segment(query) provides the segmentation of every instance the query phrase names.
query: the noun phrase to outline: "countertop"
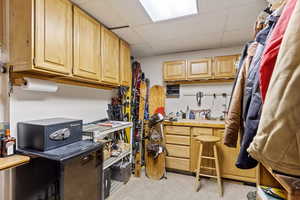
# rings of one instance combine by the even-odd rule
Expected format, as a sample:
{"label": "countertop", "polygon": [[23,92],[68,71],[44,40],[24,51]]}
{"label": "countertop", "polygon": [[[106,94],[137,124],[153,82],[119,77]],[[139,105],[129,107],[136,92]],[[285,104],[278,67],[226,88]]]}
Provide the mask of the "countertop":
{"label": "countertop", "polygon": [[3,170],[15,167],[22,164],[29,162],[30,158],[28,156],[18,155],[15,155],[7,157],[3,158],[0,158],[0,171]]}
{"label": "countertop", "polygon": [[220,128],[224,129],[225,127],[225,123],[224,121],[212,120],[193,120],[181,119],[183,120],[175,121],[164,121],[165,126],[166,125],[177,126],[183,126],[200,127],[216,128]]}

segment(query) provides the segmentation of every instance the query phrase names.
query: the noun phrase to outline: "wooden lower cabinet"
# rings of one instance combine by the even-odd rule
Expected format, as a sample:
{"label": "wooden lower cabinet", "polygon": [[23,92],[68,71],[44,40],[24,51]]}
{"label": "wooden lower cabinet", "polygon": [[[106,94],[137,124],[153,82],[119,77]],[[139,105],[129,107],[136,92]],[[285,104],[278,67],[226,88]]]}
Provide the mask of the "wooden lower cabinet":
{"label": "wooden lower cabinet", "polygon": [[190,169],[190,159],[188,159],[172,157],[167,156],[166,159],[166,167],[172,169],[187,171],[191,170]]}
{"label": "wooden lower cabinet", "polygon": [[[199,157],[199,146],[200,144],[195,138],[200,135],[212,135],[217,136],[221,138],[221,142],[217,143],[220,161],[221,173],[222,177],[235,180],[249,182],[256,182],[256,169],[247,170],[243,170],[236,168],[235,163],[241,147],[233,148],[229,148],[223,144],[224,136],[224,129],[217,128],[201,127],[175,126],[165,126],[166,138],[166,146],[168,154],[166,161],[166,168],[173,169],[191,172],[195,172],[197,168],[197,165]],[[213,156],[212,147],[206,144],[203,151],[204,155],[209,156]],[[209,167],[215,167],[213,160],[203,160],[202,165]],[[205,173],[212,173],[214,172],[209,170]],[[189,135],[186,135],[188,131]]]}
{"label": "wooden lower cabinet", "polygon": [[190,137],[188,136],[184,136],[170,135],[166,135],[166,143],[171,144],[187,145],[190,145]]}
{"label": "wooden lower cabinet", "polygon": [[170,156],[184,158],[190,159],[190,147],[188,146],[182,146],[178,145],[166,144],[166,147],[168,151],[168,156]]}
{"label": "wooden lower cabinet", "polygon": [[221,141],[218,145],[219,152],[220,162],[222,177],[227,178],[233,179],[250,182],[256,182],[256,168],[254,169],[246,170],[238,169],[235,165],[236,160],[238,156],[240,150],[240,146],[238,144],[237,148],[232,148],[225,146],[223,142],[224,140],[224,129],[216,129],[214,133],[217,136],[221,137]]}
{"label": "wooden lower cabinet", "polygon": [[182,135],[185,135],[190,136],[190,127],[173,126],[172,126],[167,126],[166,125],[165,130],[167,134]]}

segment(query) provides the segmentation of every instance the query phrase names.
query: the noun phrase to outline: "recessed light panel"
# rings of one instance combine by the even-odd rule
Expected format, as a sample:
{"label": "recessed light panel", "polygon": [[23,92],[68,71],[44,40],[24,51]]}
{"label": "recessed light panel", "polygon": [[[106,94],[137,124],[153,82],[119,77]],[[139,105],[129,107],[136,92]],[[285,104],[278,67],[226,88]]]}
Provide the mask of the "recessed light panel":
{"label": "recessed light panel", "polygon": [[197,0],[139,0],[140,2],[143,6],[148,14],[154,22],[159,21],[171,19],[185,16],[189,15],[193,15],[198,13],[197,2]]}

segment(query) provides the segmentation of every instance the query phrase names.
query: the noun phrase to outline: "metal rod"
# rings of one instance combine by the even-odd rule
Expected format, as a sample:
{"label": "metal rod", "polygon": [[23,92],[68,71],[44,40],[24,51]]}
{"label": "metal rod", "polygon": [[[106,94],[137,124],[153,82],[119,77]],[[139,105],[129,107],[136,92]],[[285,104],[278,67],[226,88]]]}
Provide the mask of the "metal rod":
{"label": "metal rod", "polygon": [[[224,94],[227,96],[231,96],[231,94],[226,93],[222,93],[216,94],[218,93],[214,94],[203,94],[203,96],[224,96]],[[183,94],[183,96],[196,96],[196,94]]]}
{"label": "metal rod", "polygon": [[131,26],[127,25],[125,26],[120,26],[107,28],[110,30],[114,30],[119,29],[128,28]]}

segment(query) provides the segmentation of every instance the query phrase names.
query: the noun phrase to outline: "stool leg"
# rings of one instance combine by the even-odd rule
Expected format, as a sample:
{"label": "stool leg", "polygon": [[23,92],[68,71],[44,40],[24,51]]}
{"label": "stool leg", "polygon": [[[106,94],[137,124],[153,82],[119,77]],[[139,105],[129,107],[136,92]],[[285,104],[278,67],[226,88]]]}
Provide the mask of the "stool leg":
{"label": "stool leg", "polygon": [[216,144],[213,145],[214,152],[215,162],[216,167],[217,179],[219,187],[219,190],[220,196],[223,196],[223,188],[221,178],[220,171],[219,160],[217,148]]}
{"label": "stool leg", "polygon": [[199,151],[198,162],[196,175],[195,186],[195,191],[197,192],[199,188],[200,182],[200,176],[201,162],[202,158],[201,158],[203,150],[203,145],[200,141],[199,143],[200,143],[199,147]]}

